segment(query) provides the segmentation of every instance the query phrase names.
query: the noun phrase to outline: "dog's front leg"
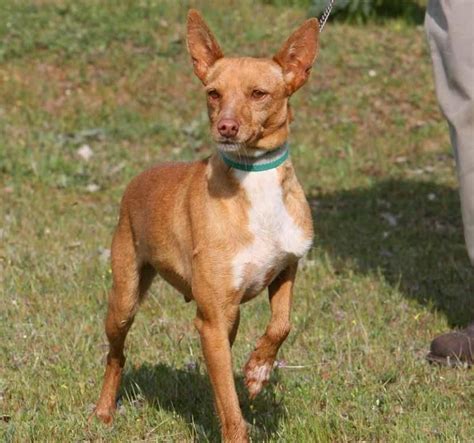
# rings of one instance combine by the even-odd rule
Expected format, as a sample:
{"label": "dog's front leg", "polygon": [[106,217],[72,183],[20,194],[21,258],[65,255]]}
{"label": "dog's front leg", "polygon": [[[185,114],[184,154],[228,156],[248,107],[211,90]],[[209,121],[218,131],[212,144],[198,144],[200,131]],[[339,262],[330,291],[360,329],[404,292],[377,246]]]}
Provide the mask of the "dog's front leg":
{"label": "dog's front leg", "polygon": [[231,351],[231,341],[235,336],[239,313],[239,306],[232,305],[223,306],[216,297],[216,293],[210,288],[201,287],[192,289],[198,307],[195,325],[200,335],[203,353],[213,390],[216,408],[221,422],[222,436],[224,442],[248,442],[247,427],[242,415],[240,408],[233,375]]}
{"label": "dog's front leg", "polygon": [[297,268],[297,262],[286,267],[269,286],[269,295],[271,307],[271,318],[264,334],[258,341],[254,350],[251,354],[244,368],[245,376],[245,383],[249,392],[250,398],[254,398],[262,389],[269,379],[277,353],[281,345],[288,335],[291,327],[289,318],[290,313],[293,289]]}

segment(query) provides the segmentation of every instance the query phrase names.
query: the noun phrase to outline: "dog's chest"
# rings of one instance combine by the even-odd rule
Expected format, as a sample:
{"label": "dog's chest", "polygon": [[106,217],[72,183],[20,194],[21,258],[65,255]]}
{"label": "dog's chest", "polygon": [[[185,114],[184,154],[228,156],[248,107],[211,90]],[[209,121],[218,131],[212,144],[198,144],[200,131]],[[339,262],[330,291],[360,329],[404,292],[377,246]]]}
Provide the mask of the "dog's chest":
{"label": "dog's chest", "polygon": [[304,233],[303,229],[296,223],[296,214],[290,214],[283,200],[283,195],[277,169],[251,173],[234,170],[236,176],[245,192],[250,205],[248,215],[248,224],[247,228],[253,237],[252,242],[236,252],[233,261],[234,288],[244,293],[244,298],[249,298],[258,293],[275,278],[278,274],[290,261],[303,256],[311,246],[312,238]]}

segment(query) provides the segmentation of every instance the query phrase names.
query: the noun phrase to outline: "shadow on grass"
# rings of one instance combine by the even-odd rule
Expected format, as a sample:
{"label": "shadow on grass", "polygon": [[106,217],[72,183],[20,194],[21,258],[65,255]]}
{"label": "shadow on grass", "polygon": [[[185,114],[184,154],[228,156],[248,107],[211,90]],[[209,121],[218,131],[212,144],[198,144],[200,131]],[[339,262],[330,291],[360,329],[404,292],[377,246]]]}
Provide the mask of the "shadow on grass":
{"label": "shadow on grass", "polygon": [[464,243],[458,191],[432,182],[401,180],[380,181],[371,187],[323,194],[313,193],[310,202],[314,210],[315,230],[316,234],[315,245],[324,249],[330,256],[336,268],[342,271],[349,266],[362,273],[380,273],[390,285],[398,287],[404,295],[445,314],[451,326],[462,326],[474,319],[474,270],[470,265]]}
{"label": "shadow on grass", "polygon": [[[124,398],[132,403],[143,399],[154,407],[177,413],[197,430],[196,441],[220,441],[220,432],[218,420],[214,410],[212,391],[207,372],[198,368],[188,370],[180,369],[163,364],[151,365],[146,363],[138,368],[128,369],[124,374],[121,391],[119,398]],[[251,431],[255,438],[267,440],[277,431],[279,421],[286,415],[282,404],[277,400],[274,389],[274,385],[278,375],[273,374],[271,381],[257,398],[252,402],[248,399],[242,376],[236,376],[236,384],[242,410],[246,421],[253,425]]]}

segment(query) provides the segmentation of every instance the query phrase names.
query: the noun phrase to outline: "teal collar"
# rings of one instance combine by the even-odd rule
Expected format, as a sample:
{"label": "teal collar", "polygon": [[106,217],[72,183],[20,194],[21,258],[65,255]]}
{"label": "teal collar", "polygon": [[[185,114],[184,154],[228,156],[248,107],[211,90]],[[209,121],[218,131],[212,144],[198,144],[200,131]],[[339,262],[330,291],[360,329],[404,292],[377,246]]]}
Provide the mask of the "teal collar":
{"label": "teal collar", "polygon": [[267,152],[260,156],[256,157],[243,156],[233,153],[219,151],[223,160],[228,166],[239,170],[251,172],[260,172],[276,168],[284,163],[289,158],[289,148],[287,143],[285,142],[282,146]]}

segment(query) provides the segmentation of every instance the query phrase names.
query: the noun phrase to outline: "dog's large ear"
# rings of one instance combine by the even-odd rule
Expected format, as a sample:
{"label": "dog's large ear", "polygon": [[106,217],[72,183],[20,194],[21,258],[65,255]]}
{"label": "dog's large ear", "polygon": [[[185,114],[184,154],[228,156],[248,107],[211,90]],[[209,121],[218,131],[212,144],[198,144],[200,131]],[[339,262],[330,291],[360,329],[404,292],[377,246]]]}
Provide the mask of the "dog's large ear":
{"label": "dog's large ear", "polygon": [[317,19],[313,18],[304,22],[288,39],[273,58],[282,68],[289,95],[293,94],[297,90],[306,82],[319,49],[319,23]]}
{"label": "dog's large ear", "polygon": [[187,44],[188,50],[192,58],[195,73],[200,80],[204,83],[209,69],[218,59],[224,56],[216,40],[200,14],[197,10],[191,9],[188,14],[187,23]]}

